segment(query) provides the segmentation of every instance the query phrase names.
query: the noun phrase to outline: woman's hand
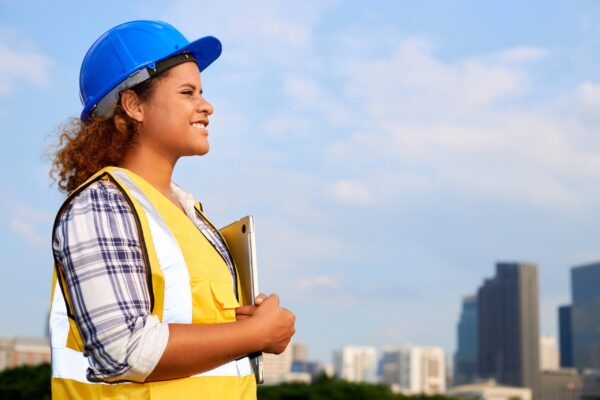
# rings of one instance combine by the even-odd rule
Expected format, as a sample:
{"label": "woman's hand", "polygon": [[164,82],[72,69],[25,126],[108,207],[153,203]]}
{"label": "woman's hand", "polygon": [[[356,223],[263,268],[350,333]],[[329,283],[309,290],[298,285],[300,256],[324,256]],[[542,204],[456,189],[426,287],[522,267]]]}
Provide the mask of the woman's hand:
{"label": "woman's hand", "polygon": [[254,305],[242,306],[236,309],[236,320],[240,321],[248,318],[252,316],[257,308],[263,301],[267,296],[261,293],[255,299]]}
{"label": "woman's hand", "polygon": [[248,318],[258,323],[260,338],[263,343],[262,351],[267,353],[280,354],[285,350],[295,332],[295,316],[293,313],[279,305],[279,298],[277,294],[272,294],[256,302],[261,306],[255,306]]}

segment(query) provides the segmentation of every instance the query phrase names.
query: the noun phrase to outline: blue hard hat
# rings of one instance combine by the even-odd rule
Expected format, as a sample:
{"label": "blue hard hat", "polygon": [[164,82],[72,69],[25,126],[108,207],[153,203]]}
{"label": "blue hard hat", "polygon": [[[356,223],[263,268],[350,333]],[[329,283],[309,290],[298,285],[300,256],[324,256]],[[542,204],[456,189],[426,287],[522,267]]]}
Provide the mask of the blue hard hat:
{"label": "blue hard hat", "polygon": [[110,116],[121,92],[151,77],[156,70],[158,62],[182,54],[191,55],[190,60],[196,61],[201,72],[220,56],[222,48],[220,42],[217,38],[209,36],[190,42],[172,25],[159,21],[131,21],[112,28],[95,41],[84,57],[80,72],[80,98],[84,106],[80,118],[85,121],[91,114]]}

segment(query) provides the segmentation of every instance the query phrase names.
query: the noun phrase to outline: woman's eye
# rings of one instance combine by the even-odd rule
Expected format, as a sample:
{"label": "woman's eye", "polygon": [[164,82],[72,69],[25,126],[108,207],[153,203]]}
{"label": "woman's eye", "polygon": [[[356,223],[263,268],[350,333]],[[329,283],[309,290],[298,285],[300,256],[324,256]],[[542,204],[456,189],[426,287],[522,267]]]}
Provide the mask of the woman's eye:
{"label": "woman's eye", "polygon": [[187,96],[191,96],[193,95],[193,91],[191,90],[188,90],[184,91],[180,92],[180,93],[185,95]]}

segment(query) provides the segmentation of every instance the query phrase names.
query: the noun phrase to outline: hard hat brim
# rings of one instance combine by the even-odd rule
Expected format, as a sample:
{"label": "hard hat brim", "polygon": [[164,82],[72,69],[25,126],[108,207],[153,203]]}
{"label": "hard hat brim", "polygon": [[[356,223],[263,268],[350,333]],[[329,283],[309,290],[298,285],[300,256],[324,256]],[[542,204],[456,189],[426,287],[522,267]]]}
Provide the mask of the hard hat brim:
{"label": "hard hat brim", "polygon": [[200,71],[201,73],[205,69],[221,55],[222,49],[221,42],[216,38],[212,36],[206,36],[190,43],[179,51],[177,51],[165,58],[168,58],[180,53],[191,52],[197,60]]}

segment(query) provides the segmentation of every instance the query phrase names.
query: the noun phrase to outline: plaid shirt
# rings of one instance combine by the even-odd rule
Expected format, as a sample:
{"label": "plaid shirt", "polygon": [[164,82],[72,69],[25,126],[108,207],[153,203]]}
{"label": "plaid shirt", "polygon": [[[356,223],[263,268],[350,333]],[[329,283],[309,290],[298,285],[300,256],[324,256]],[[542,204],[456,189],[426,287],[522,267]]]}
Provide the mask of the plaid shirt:
{"label": "plaid shirt", "polygon": [[[122,193],[109,181],[100,180],[92,184],[73,199],[62,214],[56,226],[53,247],[54,254],[63,267],[67,289],[72,300],[72,309],[84,343],[84,352],[90,363],[87,373],[88,380],[109,382],[123,380],[142,382],[153,370],[165,349],[169,334],[168,325],[150,314],[150,298],[147,285],[145,269],[134,216]],[[173,184],[171,189],[182,205],[188,215],[222,256],[230,269],[232,283],[236,281],[235,270],[226,247],[219,235],[195,213],[193,198]]]}

